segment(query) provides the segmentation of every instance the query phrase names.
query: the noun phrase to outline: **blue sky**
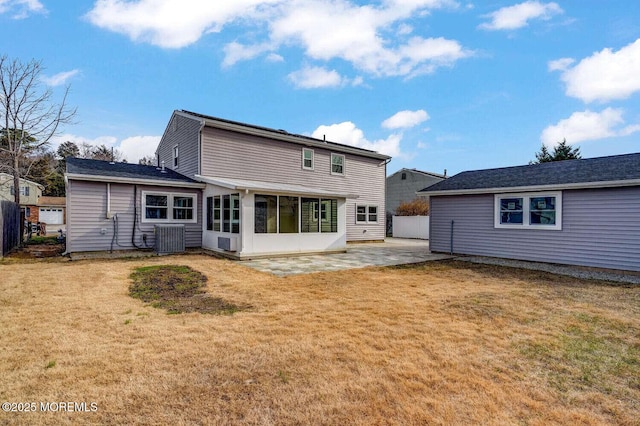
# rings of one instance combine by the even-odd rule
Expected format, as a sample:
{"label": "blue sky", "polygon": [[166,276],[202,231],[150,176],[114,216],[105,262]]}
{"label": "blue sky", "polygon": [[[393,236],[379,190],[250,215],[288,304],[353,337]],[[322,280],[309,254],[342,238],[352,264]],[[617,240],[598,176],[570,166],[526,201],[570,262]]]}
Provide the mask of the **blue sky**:
{"label": "blue sky", "polygon": [[59,94],[70,84],[69,104],[78,108],[76,123],[65,127],[52,146],[66,140],[119,147],[131,162],[153,152],[174,109],[185,109],[242,122],[275,128],[372,149],[394,156],[387,173],[406,167],[451,174],[466,170],[528,164],[543,143],[551,146],[564,138],[580,148],[584,157],[640,152],[640,2],[626,0],[516,1],[389,0],[371,2],[347,0],[235,0],[231,2],[196,0],[102,0],[94,1],[0,0],[0,53],[24,61],[40,59],[45,67],[43,82]]}

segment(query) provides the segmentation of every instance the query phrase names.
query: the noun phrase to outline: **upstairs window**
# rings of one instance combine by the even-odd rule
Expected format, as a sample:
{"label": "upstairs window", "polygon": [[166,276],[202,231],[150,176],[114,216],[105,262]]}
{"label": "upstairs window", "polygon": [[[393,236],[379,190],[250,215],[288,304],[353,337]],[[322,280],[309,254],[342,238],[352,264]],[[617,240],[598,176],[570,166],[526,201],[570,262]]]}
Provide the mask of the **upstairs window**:
{"label": "upstairs window", "polygon": [[314,153],[313,149],[303,148],[302,155],[302,168],[306,170],[313,170],[314,168]]}
{"label": "upstairs window", "polygon": [[179,154],[178,145],[177,145],[173,147],[173,167],[176,168],[178,167],[179,161]]}
{"label": "upstairs window", "polygon": [[562,192],[544,192],[546,193],[518,194],[498,194],[494,196],[495,208],[494,228],[528,229],[536,229],[561,230],[561,216]]}
{"label": "upstairs window", "polygon": [[340,175],[344,175],[345,156],[340,154],[336,154],[332,153],[331,156],[331,174]]}

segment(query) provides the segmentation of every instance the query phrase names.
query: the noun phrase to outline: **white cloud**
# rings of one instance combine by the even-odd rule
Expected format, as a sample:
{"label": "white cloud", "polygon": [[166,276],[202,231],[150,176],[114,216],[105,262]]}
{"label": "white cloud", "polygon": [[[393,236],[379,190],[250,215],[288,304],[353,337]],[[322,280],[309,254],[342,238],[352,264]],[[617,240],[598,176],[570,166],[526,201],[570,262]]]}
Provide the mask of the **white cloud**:
{"label": "white cloud", "polygon": [[75,69],[73,70],[59,73],[54,75],[50,77],[44,76],[42,79],[45,84],[49,86],[57,86],[65,84],[70,78],[78,74],[79,70]]}
{"label": "white cloud", "polygon": [[527,26],[529,20],[537,19],[548,20],[555,15],[564,13],[558,4],[553,2],[547,3],[542,3],[538,1],[527,1],[513,6],[504,7],[484,16],[491,19],[477,27],[481,29],[492,30],[515,30]]}
{"label": "white cloud", "polygon": [[[406,40],[413,28],[404,22],[422,16],[433,9],[458,6],[457,2],[448,0],[385,0],[379,5],[361,5],[348,0],[238,0],[231,2],[212,2],[201,0],[97,0],[93,9],[85,16],[95,25],[127,36],[136,41],[146,42],[165,48],[180,48],[197,42],[204,34],[222,31],[225,25],[233,22],[251,29],[251,38],[260,33],[264,40],[248,44],[235,41],[225,46],[223,66],[231,66],[239,61],[253,59],[262,54],[275,54],[281,46],[297,46],[302,48],[307,58],[323,61],[341,59],[350,63],[357,69],[378,76],[411,76],[434,72],[438,67],[453,66],[457,60],[474,55],[454,40],[415,37]],[[396,34],[385,37],[391,26],[398,29]],[[260,32],[267,28],[266,35]]]}
{"label": "white cloud", "polygon": [[41,2],[37,0],[0,0],[0,14],[5,13],[11,11],[15,14],[11,17],[14,19],[22,19],[27,18],[30,14],[35,13],[46,13],[47,11]]}
{"label": "white cloud", "polygon": [[430,118],[428,114],[425,110],[418,110],[414,111],[404,110],[405,111],[400,111],[395,114],[382,122],[382,127],[390,129],[395,129],[408,128],[413,127],[422,123]]}
{"label": "white cloud", "polygon": [[565,70],[560,78],[566,83],[566,95],[580,99],[585,102],[599,101],[604,102],[616,99],[623,99],[627,98],[636,92],[640,91],[640,46],[640,38],[636,41],[622,48],[616,52],[606,48],[582,60],[574,66]]}
{"label": "white cloud", "polygon": [[309,89],[312,88],[316,88],[337,87],[346,84],[347,80],[341,76],[336,70],[330,70],[320,67],[313,67],[307,66],[302,69],[289,74],[288,78],[296,87]]}
{"label": "white cloud", "polygon": [[626,136],[635,132],[640,131],[640,125],[636,124],[621,128],[619,127],[625,123],[622,109],[607,108],[600,112],[593,112],[589,110],[573,113],[569,118],[561,120],[555,125],[548,126],[541,134],[541,142],[548,147],[552,147],[566,138],[569,144],[573,144],[585,141],[594,140],[612,137]]}
{"label": "white cloud", "polygon": [[122,140],[118,148],[123,154],[128,162],[133,163],[137,163],[142,158],[146,156],[154,156],[156,148],[157,148],[161,138],[160,136],[134,136]]}
{"label": "white cloud", "polygon": [[553,71],[565,71],[576,61],[572,58],[559,58],[561,59],[553,60],[548,62],[548,69],[550,72]]}
{"label": "white cloud", "polygon": [[382,139],[374,141],[370,141],[366,139],[362,130],[356,127],[354,123],[348,121],[337,124],[329,125],[321,125],[312,133],[312,137],[320,139],[326,138],[326,140],[343,144],[375,151],[387,155],[394,157],[403,156],[400,150],[400,143],[403,135],[393,134],[386,139]]}
{"label": "white cloud", "polygon": [[146,42],[165,48],[181,48],[194,43],[202,37],[205,33],[221,31],[223,26],[228,23],[240,18],[249,19],[260,16],[260,9],[283,0],[241,0],[212,2],[204,0],[142,0],[136,1],[114,0],[97,0],[93,8],[86,16],[90,22],[99,27],[126,35],[133,40]]}

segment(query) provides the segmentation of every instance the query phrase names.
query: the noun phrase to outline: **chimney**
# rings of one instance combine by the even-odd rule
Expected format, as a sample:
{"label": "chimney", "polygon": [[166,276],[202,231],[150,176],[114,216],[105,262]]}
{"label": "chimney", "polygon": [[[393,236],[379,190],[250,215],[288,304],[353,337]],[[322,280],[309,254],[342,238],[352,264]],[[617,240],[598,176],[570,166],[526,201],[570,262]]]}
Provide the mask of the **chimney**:
{"label": "chimney", "polygon": [[444,169],[444,176],[446,179],[447,175],[447,169]]}
{"label": "chimney", "polygon": [[165,169],[165,164],[164,160],[162,161],[161,162],[161,173],[167,173],[167,171]]}

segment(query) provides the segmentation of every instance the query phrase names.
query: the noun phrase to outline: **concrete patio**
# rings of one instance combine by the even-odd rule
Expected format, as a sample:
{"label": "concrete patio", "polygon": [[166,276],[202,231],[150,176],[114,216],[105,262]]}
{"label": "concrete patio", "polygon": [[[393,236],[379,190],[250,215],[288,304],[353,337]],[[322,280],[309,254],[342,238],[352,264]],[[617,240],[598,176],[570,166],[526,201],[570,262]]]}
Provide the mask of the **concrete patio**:
{"label": "concrete patio", "polygon": [[248,266],[264,272],[268,272],[280,276],[292,275],[326,271],[334,271],[374,266],[387,266],[416,263],[428,261],[447,259],[453,257],[445,254],[432,254],[429,250],[429,244],[427,240],[388,238],[382,243],[349,244],[346,253],[331,254],[309,255],[281,258],[273,258],[241,261],[242,265]]}

